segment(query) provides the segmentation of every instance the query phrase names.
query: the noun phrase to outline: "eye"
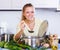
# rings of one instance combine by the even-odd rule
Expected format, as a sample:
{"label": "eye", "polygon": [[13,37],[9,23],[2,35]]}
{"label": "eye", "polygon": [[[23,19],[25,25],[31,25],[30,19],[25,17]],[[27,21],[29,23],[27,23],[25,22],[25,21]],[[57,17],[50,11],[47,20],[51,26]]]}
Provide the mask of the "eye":
{"label": "eye", "polygon": [[30,12],[33,13],[34,13],[34,11]]}
{"label": "eye", "polygon": [[25,13],[30,13],[28,12],[27,12]]}
{"label": "eye", "polygon": [[34,13],[34,11],[30,11],[32,12],[26,12],[27,14],[30,13]]}

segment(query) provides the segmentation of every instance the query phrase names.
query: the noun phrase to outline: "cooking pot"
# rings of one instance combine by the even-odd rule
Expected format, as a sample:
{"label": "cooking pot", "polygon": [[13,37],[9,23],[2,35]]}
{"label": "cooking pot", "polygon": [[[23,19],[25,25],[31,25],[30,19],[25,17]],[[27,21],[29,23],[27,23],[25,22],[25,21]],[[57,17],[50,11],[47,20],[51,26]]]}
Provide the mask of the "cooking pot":
{"label": "cooking pot", "polygon": [[5,33],[4,31],[4,27],[0,27],[0,41],[8,41],[9,43],[9,40],[12,40],[14,35],[15,34]]}
{"label": "cooking pot", "polygon": [[24,37],[22,38],[26,41],[24,42],[34,48],[37,47],[41,46],[40,45],[40,40],[42,40],[45,38],[37,37],[33,36],[35,37],[29,36],[28,37]]}
{"label": "cooking pot", "polygon": [[9,42],[10,40],[14,40],[13,39],[14,34],[9,34],[3,33],[5,34],[1,34],[0,37],[0,41],[4,41],[7,42],[5,41]]}
{"label": "cooking pot", "polygon": [[[33,47],[40,46],[41,43],[40,43],[42,39],[43,41],[44,37],[46,34],[48,26],[48,21],[46,20],[44,20],[41,24],[38,31],[38,36],[37,37],[35,36],[30,36],[24,37],[25,43],[27,43],[31,46]],[[28,31],[31,32],[35,32],[33,31]]]}

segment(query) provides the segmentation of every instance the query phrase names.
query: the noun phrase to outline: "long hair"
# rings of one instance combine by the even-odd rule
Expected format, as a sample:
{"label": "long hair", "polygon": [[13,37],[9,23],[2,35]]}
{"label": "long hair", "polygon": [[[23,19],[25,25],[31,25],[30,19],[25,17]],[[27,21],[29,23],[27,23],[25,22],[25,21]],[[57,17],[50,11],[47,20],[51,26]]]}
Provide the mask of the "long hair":
{"label": "long hair", "polygon": [[23,14],[26,8],[28,7],[32,7],[34,6],[30,3],[26,4],[23,6],[22,12],[22,16],[21,20],[25,20],[26,19],[24,15]]}

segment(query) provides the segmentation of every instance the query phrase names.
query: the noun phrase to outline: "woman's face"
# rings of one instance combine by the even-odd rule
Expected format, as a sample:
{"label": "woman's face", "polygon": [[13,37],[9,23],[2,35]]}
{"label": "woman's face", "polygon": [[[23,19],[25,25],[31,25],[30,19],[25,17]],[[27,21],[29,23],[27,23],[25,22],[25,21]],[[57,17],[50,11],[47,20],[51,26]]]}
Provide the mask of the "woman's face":
{"label": "woman's face", "polygon": [[27,20],[33,20],[34,18],[34,8],[32,7],[26,7],[23,14]]}

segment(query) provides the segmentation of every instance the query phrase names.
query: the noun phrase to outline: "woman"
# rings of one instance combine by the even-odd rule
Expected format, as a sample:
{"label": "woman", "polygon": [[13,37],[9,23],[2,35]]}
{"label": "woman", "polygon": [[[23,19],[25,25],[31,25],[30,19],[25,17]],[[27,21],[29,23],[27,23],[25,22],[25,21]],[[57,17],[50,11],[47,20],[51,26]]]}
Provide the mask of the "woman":
{"label": "woman", "polygon": [[15,33],[14,40],[16,41],[22,37],[20,36],[27,36],[25,37],[30,36],[35,36],[33,37],[37,36],[37,38],[39,34],[38,34],[40,26],[42,22],[42,20],[39,20],[34,17],[34,13],[35,11],[33,5],[29,3],[29,4],[24,5],[22,12],[22,17],[21,21],[18,26],[18,30],[16,35]]}

